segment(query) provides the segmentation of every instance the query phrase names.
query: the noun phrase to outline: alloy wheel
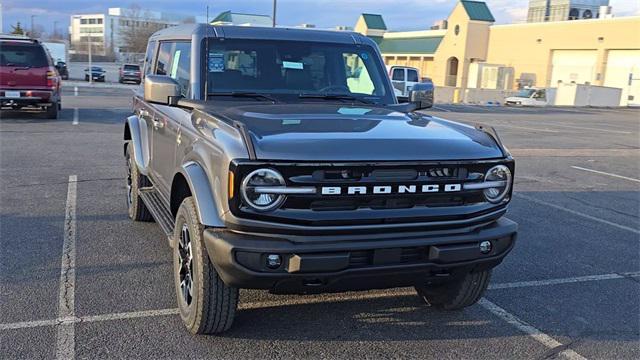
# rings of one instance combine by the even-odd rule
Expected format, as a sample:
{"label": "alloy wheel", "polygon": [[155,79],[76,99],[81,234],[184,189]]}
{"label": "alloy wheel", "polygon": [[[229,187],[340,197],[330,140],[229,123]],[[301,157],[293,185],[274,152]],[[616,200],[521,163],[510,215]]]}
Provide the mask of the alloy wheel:
{"label": "alloy wheel", "polygon": [[179,270],[180,287],[181,291],[182,299],[187,306],[189,306],[193,299],[193,261],[192,246],[190,236],[189,228],[187,224],[183,224],[178,242]]}

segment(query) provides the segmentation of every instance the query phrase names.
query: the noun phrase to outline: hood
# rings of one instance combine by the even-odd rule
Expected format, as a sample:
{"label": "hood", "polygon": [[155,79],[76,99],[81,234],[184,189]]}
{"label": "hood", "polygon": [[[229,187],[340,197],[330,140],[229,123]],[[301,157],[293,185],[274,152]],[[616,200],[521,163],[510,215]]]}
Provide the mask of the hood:
{"label": "hood", "polygon": [[492,159],[504,157],[503,153],[491,136],[473,127],[421,114],[407,114],[379,107],[355,106],[342,106],[338,104],[269,104],[231,107],[213,114],[245,123],[253,142],[257,158],[261,160],[314,161],[414,161]]}

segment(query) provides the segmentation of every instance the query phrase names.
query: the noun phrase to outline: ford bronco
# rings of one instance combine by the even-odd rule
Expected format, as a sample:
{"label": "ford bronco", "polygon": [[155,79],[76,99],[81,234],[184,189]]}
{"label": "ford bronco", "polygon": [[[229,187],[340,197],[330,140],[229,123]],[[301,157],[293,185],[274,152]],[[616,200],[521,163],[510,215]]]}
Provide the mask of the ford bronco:
{"label": "ford bronco", "polygon": [[277,294],[305,294],[413,286],[426,304],[443,309],[458,309],[477,303],[489,283],[491,272],[514,246],[518,225],[504,217],[512,193],[514,161],[493,129],[456,123],[418,112],[432,103],[417,85],[402,104],[397,100],[376,43],[358,33],[299,29],[193,25],[183,25],[159,31],[149,39],[141,86],[133,98],[134,113],[124,124],[124,152],[127,162],[127,195],[129,216],[136,221],[157,221],[172,248],[175,289],[181,319],[191,333],[221,333],[232,325],[238,301],[239,288],[264,289]]}

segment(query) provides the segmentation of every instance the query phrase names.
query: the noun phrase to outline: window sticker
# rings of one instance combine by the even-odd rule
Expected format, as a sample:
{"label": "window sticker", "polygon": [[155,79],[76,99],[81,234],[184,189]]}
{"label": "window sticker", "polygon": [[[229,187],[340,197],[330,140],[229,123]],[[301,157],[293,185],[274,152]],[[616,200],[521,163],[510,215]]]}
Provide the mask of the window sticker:
{"label": "window sticker", "polygon": [[282,125],[299,125],[301,124],[301,120],[291,119],[283,119],[282,121]]}
{"label": "window sticker", "polygon": [[363,52],[363,54],[362,52],[360,56],[363,60],[367,61],[365,60],[368,60],[369,56],[368,54]]}
{"label": "window sticker", "polygon": [[295,62],[283,61],[282,64],[284,69],[305,70],[304,69],[304,64],[301,62]]}
{"label": "window sticker", "polygon": [[208,60],[208,71],[211,72],[224,72],[225,70],[224,54],[222,53],[209,53]]}
{"label": "window sticker", "polygon": [[176,50],[176,51],[173,58],[172,65],[170,73],[170,77],[175,79],[177,77],[177,73],[179,61],[181,54],[181,50]]}

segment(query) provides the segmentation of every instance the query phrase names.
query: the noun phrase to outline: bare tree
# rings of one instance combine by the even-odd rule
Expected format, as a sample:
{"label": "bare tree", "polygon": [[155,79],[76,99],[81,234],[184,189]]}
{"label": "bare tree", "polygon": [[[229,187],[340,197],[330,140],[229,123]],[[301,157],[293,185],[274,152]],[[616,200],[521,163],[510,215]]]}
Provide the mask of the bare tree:
{"label": "bare tree", "polygon": [[166,27],[166,25],[157,22],[152,19],[148,12],[143,12],[140,7],[136,5],[132,5],[126,13],[126,17],[122,18],[120,23],[122,47],[121,48],[123,52],[132,53],[145,53],[148,40],[153,33]]}

